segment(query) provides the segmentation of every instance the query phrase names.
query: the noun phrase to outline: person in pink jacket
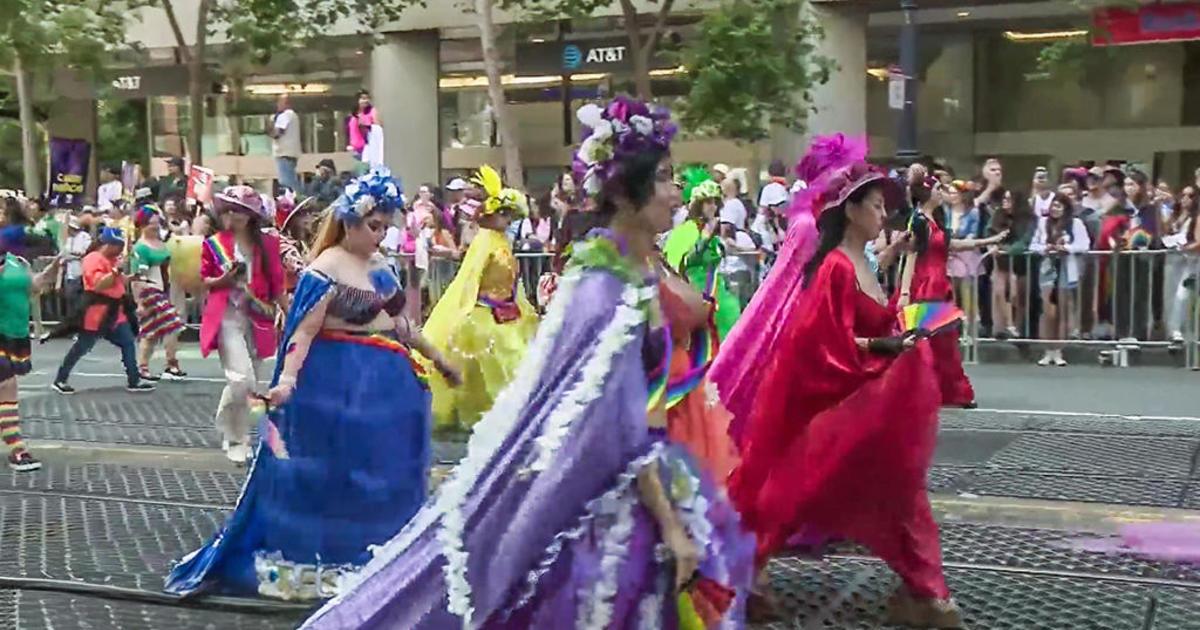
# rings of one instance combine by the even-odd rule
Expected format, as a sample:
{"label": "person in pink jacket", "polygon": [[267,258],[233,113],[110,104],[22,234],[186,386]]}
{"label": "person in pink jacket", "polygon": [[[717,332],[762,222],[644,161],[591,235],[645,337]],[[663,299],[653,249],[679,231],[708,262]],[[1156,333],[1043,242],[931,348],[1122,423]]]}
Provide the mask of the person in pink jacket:
{"label": "person in pink jacket", "polygon": [[260,194],[248,186],[232,186],[215,196],[214,205],[223,229],[203,242],[201,258],[201,273],[207,292],[200,333],[201,353],[206,356],[216,349],[227,381],[216,412],[216,426],[223,434],[223,449],[231,461],[243,465],[249,454],[250,413],[247,398],[257,385],[261,360],[274,355],[276,348],[275,314],[285,294],[285,281],[278,237],[262,231],[266,217]]}

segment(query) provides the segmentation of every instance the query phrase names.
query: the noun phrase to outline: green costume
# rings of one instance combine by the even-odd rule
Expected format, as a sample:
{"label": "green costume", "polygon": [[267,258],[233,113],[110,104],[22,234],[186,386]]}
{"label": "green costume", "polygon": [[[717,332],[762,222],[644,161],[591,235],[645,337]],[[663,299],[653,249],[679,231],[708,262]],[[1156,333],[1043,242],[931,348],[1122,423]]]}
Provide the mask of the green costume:
{"label": "green costume", "polygon": [[727,290],[724,279],[718,271],[718,267],[724,256],[724,249],[719,238],[715,235],[705,239],[697,222],[689,219],[670,232],[663,248],[664,256],[670,266],[684,275],[693,286],[715,300],[716,310],[714,316],[719,338],[723,340],[736,322],[741,312],[741,306],[738,298]]}

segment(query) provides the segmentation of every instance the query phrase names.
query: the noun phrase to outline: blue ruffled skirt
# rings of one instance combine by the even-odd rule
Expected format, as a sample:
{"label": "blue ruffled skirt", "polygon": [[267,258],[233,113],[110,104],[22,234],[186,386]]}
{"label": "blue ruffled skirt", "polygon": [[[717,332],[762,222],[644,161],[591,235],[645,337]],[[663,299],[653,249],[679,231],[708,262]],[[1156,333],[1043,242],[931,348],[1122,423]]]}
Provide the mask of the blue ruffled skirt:
{"label": "blue ruffled skirt", "polygon": [[298,378],[293,398],[273,416],[287,451],[287,459],[278,459],[264,443],[258,447],[255,461],[235,510],[222,531],[200,549],[185,557],[167,576],[165,591],[182,595],[212,590],[231,594],[258,594],[286,599],[327,598],[338,593],[346,576],[371,558],[368,546],[384,544],[410,520],[426,499],[431,446],[429,392],[400,344],[384,337],[332,338],[323,335],[314,340]]}

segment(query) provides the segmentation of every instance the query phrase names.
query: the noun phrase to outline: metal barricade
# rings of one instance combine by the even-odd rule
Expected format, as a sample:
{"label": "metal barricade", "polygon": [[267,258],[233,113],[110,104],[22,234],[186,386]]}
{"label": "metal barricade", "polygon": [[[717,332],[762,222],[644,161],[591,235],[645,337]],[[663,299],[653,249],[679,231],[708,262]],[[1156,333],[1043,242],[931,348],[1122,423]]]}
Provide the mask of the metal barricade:
{"label": "metal barricade", "polygon": [[[419,311],[424,317],[440,298],[448,285],[452,282],[459,268],[460,261],[448,258],[430,257],[427,269],[420,273],[416,272],[414,256],[410,254],[400,254],[392,260],[407,282],[415,281],[419,283]],[[763,276],[763,259],[758,252],[734,255],[745,263],[735,273],[726,274],[727,284],[732,292],[740,298],[743,308],[758,289]],[[515,254],[518,264],[520,283],[530,301],[536,304],[536,294],[539,280],[545,274],[553,271],[555,252],[520,252]],[[409,290],[410,300],[415,293]]]}
{"label": "metal barricade", "polygon": [[[979,276],[959,279],[955,297],[966,316],[962,345],[964,363],[978,363],[980,343],[1000,340],[1046,348],[1093,347],[1101,351],[1134,351],[1150,348],[1164,348],[1183,352],[1186,367],[1200,370],[1200,301],[1197,297],[1197,287],[1200,283],[1200,258],[1172,250],[1119,250],[1047,255],[1030,252],[1014,255],[991,253],[984,255]],[[971,292],[965,300],[962,291]]]}

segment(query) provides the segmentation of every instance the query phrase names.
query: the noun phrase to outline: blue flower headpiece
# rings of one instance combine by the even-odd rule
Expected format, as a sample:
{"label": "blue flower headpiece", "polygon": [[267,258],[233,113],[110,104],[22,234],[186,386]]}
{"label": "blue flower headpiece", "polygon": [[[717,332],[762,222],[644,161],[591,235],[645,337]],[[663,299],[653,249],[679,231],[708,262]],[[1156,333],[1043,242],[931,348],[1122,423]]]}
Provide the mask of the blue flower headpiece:
{"label": "blue flower headpiece", "polygon": [[345,186],[343,192],[332,205],[334,215],[341,220],[352,223],[359,221],[373,212],[393,213],[406,204],[401,184],[398,178],[393,177],[389,169],[382,167],[376,167],[366,174],[357,178]]}

